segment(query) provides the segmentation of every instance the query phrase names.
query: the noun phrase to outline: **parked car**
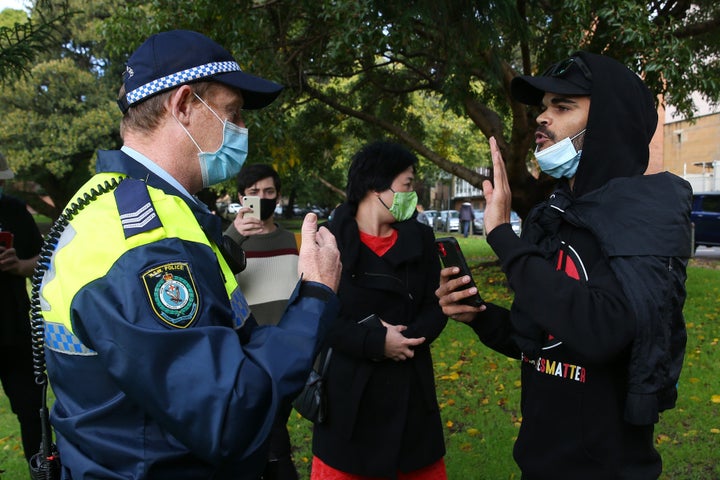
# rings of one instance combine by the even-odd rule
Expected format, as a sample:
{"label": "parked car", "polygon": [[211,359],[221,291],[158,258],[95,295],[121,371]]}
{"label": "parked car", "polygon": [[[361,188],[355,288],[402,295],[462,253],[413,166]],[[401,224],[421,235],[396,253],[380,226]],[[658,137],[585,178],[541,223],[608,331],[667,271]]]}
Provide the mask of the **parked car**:
{"label": "parked car", "polygon": [[473,226],[473,234],[480,235],[484,235],[484,210],[474,209],[473,211],[474,215]]}
{"label": "parked car", "polygon": [[228,214],[235,215],[237,214],[242,207],[242,205],[238,203],[229,203],[226,210]]}
{"label": "parked car", "polygon": [[447,232],[459,232],[459,212],[456,210],[441,210],[439,214],[435,219],[434,223],[436,231]]}
{"label": "parked car", "polygon": [[693,195],[693,201],[691,215],[691,220],[694,225],[694,245],[695,250],[699,246],[720,246],[720,192],[714,192],[710,193],[697,193]]}
{"label": "parked car", "polygon": [[[475,209],[474,212],[475,217],[473,223],[473,233],[476,234],[485,235],[486,233],[484,229],[484,210]],[[513,231],[519,236],[521,233],[521,220],[519,216],[515,211],[511,211],[510,221]]]}
{"label": "parked car", "polygon": [[438,211],[436,210],[425,210],[424,213],[426,217],[427,221],[427,225],[433,227],[434,225],[435,219],[438,215]]}
{"label": "parked car", "polygon": [[510,221],[513,231],[519,236],[521,233],[521,226],[522,222],[520,217],[519,216],[515,211],[511,211],[511,214]]}
{"label": "parked car", "polygon": [[320,218],[324,218],[328,216],[329,212],[328,210],[322,207],[315,205],[306,205],[305,207],[301,207],[296,204],[292,206],[293,217],[304,217],[308,213],[314,213]]}

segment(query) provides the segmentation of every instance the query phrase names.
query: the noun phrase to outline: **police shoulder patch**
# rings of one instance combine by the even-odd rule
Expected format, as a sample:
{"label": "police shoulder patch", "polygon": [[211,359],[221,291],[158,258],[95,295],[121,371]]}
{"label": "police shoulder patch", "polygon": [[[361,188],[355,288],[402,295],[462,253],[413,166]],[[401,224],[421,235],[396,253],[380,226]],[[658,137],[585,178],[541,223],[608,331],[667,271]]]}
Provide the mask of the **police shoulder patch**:
{"label": "police shoulder patch", "polygon": [[158,266],[144,272],[141,276],[151,306],[156,315],[163,323],[175,328],[186,328],[194,323],[199,309],[199,299],[197,289],[188,263],[182,262],[173,262]]}

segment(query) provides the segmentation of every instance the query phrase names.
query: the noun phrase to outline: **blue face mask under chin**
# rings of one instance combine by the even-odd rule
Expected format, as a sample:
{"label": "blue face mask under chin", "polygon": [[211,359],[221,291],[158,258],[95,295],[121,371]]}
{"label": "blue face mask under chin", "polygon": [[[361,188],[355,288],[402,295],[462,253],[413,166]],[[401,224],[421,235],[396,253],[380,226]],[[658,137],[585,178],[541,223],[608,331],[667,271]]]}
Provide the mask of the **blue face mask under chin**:
{"label": "blue face mask under chin", "polygon": [[551,176],[558,179],[562,177],[569,178],[573,177],[577,170],[582,151],[576,151],[572,141],[580,135],[584,133],[585,129],[571,138],[567,137],[561,141],[541,151],[536,150],[534,154],[541,170]]}

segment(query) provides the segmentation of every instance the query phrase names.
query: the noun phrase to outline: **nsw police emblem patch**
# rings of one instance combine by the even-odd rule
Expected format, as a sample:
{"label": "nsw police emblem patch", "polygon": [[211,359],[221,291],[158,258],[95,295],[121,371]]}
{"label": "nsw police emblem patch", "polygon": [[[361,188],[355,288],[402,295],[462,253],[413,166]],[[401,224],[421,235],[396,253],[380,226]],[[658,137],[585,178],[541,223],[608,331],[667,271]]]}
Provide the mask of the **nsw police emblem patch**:
{"label": "nsw police emblem patch", "polygon": [[191,325],[197,317],[199,300],[193,278],[188,263],[174,262],[155,267],[145,272],[141,276],[153,310],[160,319],[166,324],[176,328],[185,328]]}

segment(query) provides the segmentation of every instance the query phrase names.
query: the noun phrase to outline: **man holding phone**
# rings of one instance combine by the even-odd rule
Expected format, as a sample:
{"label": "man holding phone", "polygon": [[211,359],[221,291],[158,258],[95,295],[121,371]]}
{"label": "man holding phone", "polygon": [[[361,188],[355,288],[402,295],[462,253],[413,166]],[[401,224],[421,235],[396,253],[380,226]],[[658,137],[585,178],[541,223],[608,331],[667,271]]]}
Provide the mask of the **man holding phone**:
{"label": "man holding phone", "polygon": [[[280,196],[281,181],[277,172],[268,164],[252,164],[243,166],[237,177],[238,198],[243,205],[230,226],[226,229],[225,234],[242,247],[246,258],[246,269],[236,275],[236,279],[246,298],[256,321],[261,325],[276,325],[280,320],[297,280],[298,249],[294,234],[274,222],[274,211]],[[286,425],[291,409],[290,405],[278,411],[270,438],[270,449],[268,459],[263,475],[263,480],[296,480],[298,476],[292,461],[290,440]]]}
{"label": "man holding phone", "polygon": [[31,277],[35,268],[42,243],[42,237],[24,202],[7,195],[3,191],[6,181],[14,178],[14,173],[9,167],[4,156],[0,153],[0,237],[2,241],[0,245],[0,307],[0,377],[3,389],[20,424],[24,453],[27,460],[37,452],[41,439],[39,412],[41,405],[41,388],[34,382],[29,312],[29,303],[26,278]]}
{"label": "man holding phone", "polygon": [[441,271],[441,284],[436,293],[445,314],[470,325],[486,345],[506,355],[520,359],[522,421],[513,452],[524,479],[654,479],[659,477],[663,466],[655,446],[654,427],[661,411],[674,407],[686,338],[682,309],[685,298],[685,268],[691,252],[690,206],[692,190],[687,182],[667,172],[645,175],[649,159],[649,145],[658,124],[654,97],[638,75],[609,57],[579,51],[572,56],[551,66],[542,75],[514,77],[510,92],[518,102],[541,107],[537,120],[535,157],[542,171],[558,179],[557,190],[528,214],[519,239],[510,226],[511,193],[499,144],[490,137],[494,181],[482,182],[487,203],[484,216],[488,242],[497,255],[515,297],[509,311],[491,303],[477,308],[458,303],[477,289],[467,288],[469,276],[451,279],[458,269],[450,268]]}

